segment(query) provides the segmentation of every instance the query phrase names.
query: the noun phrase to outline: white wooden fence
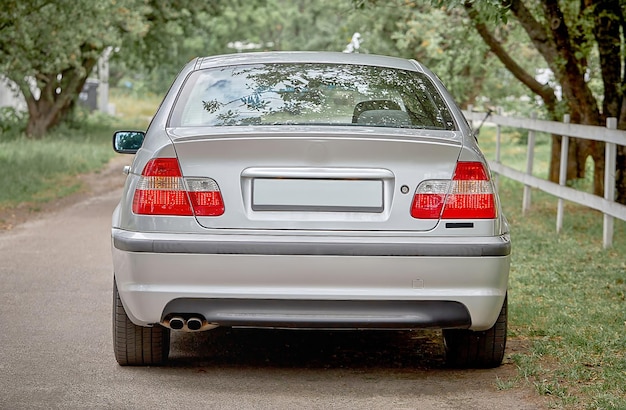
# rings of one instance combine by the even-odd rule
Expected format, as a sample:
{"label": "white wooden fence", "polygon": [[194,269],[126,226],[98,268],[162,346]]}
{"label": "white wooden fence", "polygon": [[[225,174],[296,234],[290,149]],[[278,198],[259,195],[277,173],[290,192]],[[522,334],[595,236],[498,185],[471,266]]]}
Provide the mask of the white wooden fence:
{"label": "white wooden fence", "polygon": [[[616,129],[618,121],[614,118],[609,118],[605,127],[569,124],[569,116],[565,116],[563,123],[535,119],[508,117],[492,113],[485,119],[487,112],[474,112],[470,106],[468,111],[464,111],[466,118],[471,122],[482,122],[495,124],[497,128],[496,135],[496,147],[495,160],[488,161],[493,172],[523,183],[524,187],[522,210],[526,212],[531,206],[531,188],[536,188],[555,196],[559,198],[557,212],[556,231],[560,232],[562,228],[564,208],[562,201],[566,200],[600,211],[604,214],[603,235],[603,247],[608,248],[612,246],[614,217],[626,221],[626,206],[615,202],[616,145],[626,145],[626,131]],[[604,198],[574,189],[566,186],[566,171],[569,141],[570,137],[606,142],[605,155],[605,167]],[[532,175],[535,141],[535,132],[543,132],[562,136],[559,184],[536,177]],[[528,131],[527,158],[526,172],[522,172],[506,166],[501,161],[500,153],[501,141],[501,126],[512,127]]]}

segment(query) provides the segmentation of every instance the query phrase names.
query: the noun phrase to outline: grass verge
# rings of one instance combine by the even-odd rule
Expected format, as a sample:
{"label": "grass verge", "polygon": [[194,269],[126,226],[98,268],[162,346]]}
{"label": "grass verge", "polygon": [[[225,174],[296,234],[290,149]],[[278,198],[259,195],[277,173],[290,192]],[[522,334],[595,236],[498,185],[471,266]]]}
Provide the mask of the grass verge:
{"label": "grass verge", "polygon": [[504,180],[500,194],[509,199],[503,204],[512,227],[513,251],[510,285],[510,335],[530,342],[530,354],[516,355],[513,359],[519,368],[520,379],[533,385],[540,394],[551,397],[555,407],[583,409],[625,409],[626,363],[626,223],[616,220],[614,248],[607,250],[602,249],[602,214],[574,205],[567,205],[563,233],[556,235],[556,199],[540,192],[533,192],[532,212],[521,215],[521,184]]}
{"label": "grass verge", "polygon": [[[504,178],[500,178],[500,194],[504,209],[512,228],[513,249],[509,297],[509,336],[524,340],[529,347],[528,353],[515,354],[512,358],[519,371],[516,379],[497,383],[502,389],[527,382],[541,395],[548,397],[552,407],[571,409],[626,409],[626,270],[626,222],[615,219],[614,247],[605,251],[602,246],[602,213],[566,202],[563,230],[560,234],[556,234],[556,217],[557,199],[538,190],[533,190],[531,211],[521,215],[523,184]],[[525,163],[525,154],[520,158],[520,144],[509,139],[502,147],[502,156],[519,162],[517,169]],[[539,176],[547,169],[549,142],[537,147],[535,170]],[[480,142],[489,158],[493,158],[493,134],[482,132]],[[591,188],[591,169],[585,181],[576,181],[578,186]]]}
{"label": "grass verge", "polygon": [[36,208],[38,204],[68,195],[78,190],[80,186],[73,177],[79,174],[93,171],[101,168],[114,155],[111,146],[112,124],[88,122],[82,125],[80,129],[61,128],[40,140],[29,139],[22,135],[6,140],[0,140],[0,171],[2,175],[0,182],[0,209],[14,207],[20,204],[27,203]]}
{"label": "grass verge", "polygon": [[[133,104],[129,96],[119,92],[112,94],[111,101],[120,109],[120,115],[113,117],[97,113],[77,112],[75,118],[38,140],[28,138],[19,133],[17,125],[7,132],[7,127],[1,127],[5,130],[0,135],[0,212],[24,207],[36,212],[46,203],[67,196],[80,190],[82,186],[75,177],[80,174],[96,171],[102,168],[114,155],[111,143],[113,131],[117,129],[145,129],[158,104],[156,97],[140,101]],[[3,116],[5,120],[11,117]]]}

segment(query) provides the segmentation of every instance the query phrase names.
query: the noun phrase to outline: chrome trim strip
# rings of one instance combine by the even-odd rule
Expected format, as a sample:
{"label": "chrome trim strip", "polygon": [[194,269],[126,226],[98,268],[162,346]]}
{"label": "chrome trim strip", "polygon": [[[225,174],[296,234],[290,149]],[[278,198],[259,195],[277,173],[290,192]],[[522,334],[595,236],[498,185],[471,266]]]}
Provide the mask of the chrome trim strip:
{"label": "chrome trim strip", "polygon": [[450,257],[495,257],[508,256],[512,250],[509,235],[486,238],[482,243],[478,237],[475,244],[449,238],[446,242],[430,242],[412,243],[408,242],[394,243],[391,238],[381,238],[381,242],[329,241],[308,241],[304,238],[291,237],[280,241],[258,236],[253,239],[223,239],[194,237],[172,234],[151,237],[146,234],[136,235],[129,231],[113,230],[113,246],[119,250],[131,252],[198,254],[235,254],[258,255],[294,255],[361,256]]}

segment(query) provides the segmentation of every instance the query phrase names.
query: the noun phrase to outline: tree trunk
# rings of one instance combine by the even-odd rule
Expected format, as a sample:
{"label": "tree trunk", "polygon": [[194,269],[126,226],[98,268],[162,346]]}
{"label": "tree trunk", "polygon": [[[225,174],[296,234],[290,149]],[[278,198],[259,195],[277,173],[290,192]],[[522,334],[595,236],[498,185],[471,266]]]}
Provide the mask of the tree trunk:
{"label": "tree trunk", "polygon": [[616,171],[616,202],[623,204],[626,204],[626,146],[617,146]]}
{"label": "tree trunk", "polygon": [[[567,167],[566,170],[566,178],[568,181],[585,177],[585,165],[587,156],[586,153],[586,147],[580,145],[584,140],[573,138],[569,139]],[[548,179],[552,182],[558,183],[560,174],[560,160],[561,152],[562,136],[558,135],[552,135],[551,158],[549,166],[549,172]]]}
{"label": "tree trunk", "polygon": [[[588,0],[587,5],[594,14],[594,34],[598,47],[601,71],[604,89],[604,94],[602,102],[603,110],[603,118],[614,117],[618,119],[617,124],[618,129],[626,130],[626,74],[622,71],[626,65],[626,57],[623,52],[623,34],[626,29],[625,9],[622,7],[623,1],[592,1]],[[616,201],[626,205],[626,147],[618,145],[616,160]],[[602,167],[604,172],[604,150],[597,146],[595,155],[603,158]]]}
{"label": "tree trunk", "polygon": [[[29,116],[26,128],[26,135],[31,138],[40,139],[46,134],[48,130],[58,123],[58,110],[55,110],[54,107],[46,108],[42,107],[43,104],[37,104],[37,112],[35,113],[29,109]],[[44,114],[41,114],[42,110]]]}
{"label": "tree trunk", "polygon": [[[617,146],[616,171],[616,201],[622,204],[626,204],[626,146],[620,145],[622,146]],[[617,125],[618,129],[626,130],[626,95],[622,94],[622,98],[620,115],[618,117],[618,123]],[[626,67],[626,56],[624,59],[624,64]],[[625,78],[624,82],[626,82]]]}
{"label": "tree trunk", "polygon": [[59,74],[54,73],[40,74],[37,79],[40,86],[38,99],[33,93],[28,82],[24,80],[16,82],[20,87],[26,102],[29,114],[26,130],[26,136],[38,139],[43,137],[48,131],[65,119],[70,112],[87,79],[88,74],[92,71],[98,60],[91,58],[84,61],[81,67],[68,69]]}

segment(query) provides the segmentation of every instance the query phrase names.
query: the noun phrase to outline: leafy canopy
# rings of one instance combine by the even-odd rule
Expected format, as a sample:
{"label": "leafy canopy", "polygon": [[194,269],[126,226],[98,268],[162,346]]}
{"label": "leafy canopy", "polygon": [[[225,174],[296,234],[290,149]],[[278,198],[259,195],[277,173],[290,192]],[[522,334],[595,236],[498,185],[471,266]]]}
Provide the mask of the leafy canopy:
{"label": "leafy canopy", "polygon": [[188,0],[4,0],[0,12],[0,72],[17,84],[27,103],[29,116],[26,132],[30,136],[40,137],[68,116],[88,76],[95,67],[99,57],[108,49],[122,48],[131,62],[157,65],[168,56],[163,54],[168,48],[167,44],[180,42],[198,20],[218,10],[219,1],[199,2]]}
{"label": "leafy canopy", "polygon": [[30,76],[40,81],[48,81],[51,73],[61,73],[70,69],[77,69],[86,75],[84,63],[88,59],[97,59],[107,46],[121,46],[123,36],[143,36],[149,29],[149,25],[145,18],[148,8],[145,3],[132,0],[106,0],[95,2],[88,0],[57,1],[41,0],[5,0],[0,11],[0,70],[19,84],[24,78]]}

